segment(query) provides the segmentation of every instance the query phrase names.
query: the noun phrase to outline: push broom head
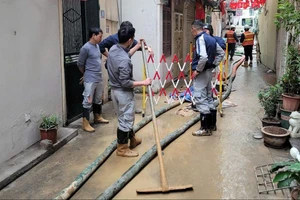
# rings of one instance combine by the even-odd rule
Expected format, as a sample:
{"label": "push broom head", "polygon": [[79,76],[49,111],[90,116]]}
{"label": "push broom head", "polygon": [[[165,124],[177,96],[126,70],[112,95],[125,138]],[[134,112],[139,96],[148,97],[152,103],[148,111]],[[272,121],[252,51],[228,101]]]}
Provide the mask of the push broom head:
{"label": "push broom head", "polygon": [[170,186],[166,188],[161,188],[163,187],[157,188],[141,189],[136,190],[138,194],[139,193],[166,193],[174,191],[191,190],[193,189],[193,185],[189,184],[190,185],[178,186]]}

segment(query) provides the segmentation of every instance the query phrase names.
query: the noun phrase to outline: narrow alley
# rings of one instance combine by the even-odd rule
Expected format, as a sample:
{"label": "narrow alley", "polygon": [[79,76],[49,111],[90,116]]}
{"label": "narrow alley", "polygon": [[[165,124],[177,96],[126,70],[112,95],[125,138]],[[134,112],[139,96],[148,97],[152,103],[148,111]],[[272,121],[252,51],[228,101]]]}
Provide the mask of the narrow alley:
{"label": "narrow alley", "polygon": [[[193,184],[193,190],[191,191],[163,194],[136,195],[136,189],[144,188],[154,188],[160,185],[159,169],[157,158],[153,159],[138,175],[117,194],[114,198],[139,199],[151,199],[155,198],[172,199],[258,199],[262,197],[258,193],[254,171],[254,167],[290,158],[288,150],[276,150],[268,148],[263,144],[263,140],[254,139],[253,135],[259,133],[261,125],[260,118],[264,114],[257,99],[257,91],[264,88],[275,80],[274,73],[268,73],[268,69],[260,65],[255,65],[251,68],[239,68],[237,74],[229,100],[233,102],[238,106],[224,109],[224,117],[218,116],[218,130],[210,137],[195,137],[190,133],[199,127],[199,121],[164,150],[164,160],[166,167],[168,181],[170,185],[176,185]],[[79,129],[79,135],[51,156],[5,188],[0,193],[1,199],[38,199],[52,199],[64,188],[73,181],[75,177],[100,155],[115,137],[116,123],[116,118],[113,113],[109,112],[112,108],[111,102],[104,105],[104,112],[111,121],[108,125],[97,125],[95,133],[89,134]],[[127,159],[117,157],[114,152],[109,158],[75,194],[71,199],[95,199],[137,161],[139,157]],[[175,108],[158,118],[160,137],[164,137],[178,128],[196,114],[185,118],[174,113],[180,108]],[[150,123],[138,132],[144,142],[137,149],[141,155],[155,144],[152,124]],[[73,128],[79,128],[82,124],[78,121],[69,126]],[[268,195],[263,198],[276,199],[276,195]],[[136,123],[141,120],[141,115],[137,115]],[[161,102],[155,109],[166,105]],[[137,102],[140,102],[141,95],[138,95]],[[186,106],[185,102],[181,107]]]}
{"label": "narrow alley", "polygon": [[[0,57],[5,67],[0,79],[0,91],[4,94],[13,94],[8,98],[2,98],[0,106],[2,113],[0,125],[0,199],[210,199],[297,199],[299,191],[300,153],[300,65],[300,0],[137,0],[126,1],[120,0],[0,0],[0,24],[4,27],[0,31],[1,50]],[[163,192],[163,171],[169,187],[192,185],[192,189]],[[136,191],[151,188],[161,192],[141,194]],[[162,147],[162,161],[157,146],[156,130]],[[290,94],[295,101],[294,108],[285,101]],[[131,141],[141,137],[142,143],[132,147]],[[213,122],[214,108],[217,112],[216,131]],[[154,107],[155,118],[152,114],[152,102]],[[130,127],[128,132],[119,128]],[[120,51],[112,56],[118,47]],[[130,82],[130,87],[122,84]]]}

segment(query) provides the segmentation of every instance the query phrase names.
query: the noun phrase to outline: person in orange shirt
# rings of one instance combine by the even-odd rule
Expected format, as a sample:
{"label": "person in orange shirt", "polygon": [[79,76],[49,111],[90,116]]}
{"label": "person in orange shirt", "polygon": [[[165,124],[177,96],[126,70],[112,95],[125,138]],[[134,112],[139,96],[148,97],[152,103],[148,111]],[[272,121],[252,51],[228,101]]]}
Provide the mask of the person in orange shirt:
{"label": "person in orange shirt", "polygon": [[241,35],[240,43],[241,42],[244,48],[244,52],[245,56],[244,66],[247,67],[248,65],[248,61],[250,57],[250,61],[249,66],[252,66],[253,61],[252,50],[253,52],[254,38],[254,33],[253,33],[249,31],[250,28],[247,24],[244,28],[245,32]]}
{"label": "person in orange shirt", "polygon": [[[228,30],[225,34],[225,38],[227,38],[228,48],[228,53],[230,56],[230,61],[234,60],[233,59],[233,58],[235,51],[236,42],[238,42],[238,38],[235,32],[235,26],[233,25],[231,25],[230,30]],[[227,58],[228,60],[228,57]]]}

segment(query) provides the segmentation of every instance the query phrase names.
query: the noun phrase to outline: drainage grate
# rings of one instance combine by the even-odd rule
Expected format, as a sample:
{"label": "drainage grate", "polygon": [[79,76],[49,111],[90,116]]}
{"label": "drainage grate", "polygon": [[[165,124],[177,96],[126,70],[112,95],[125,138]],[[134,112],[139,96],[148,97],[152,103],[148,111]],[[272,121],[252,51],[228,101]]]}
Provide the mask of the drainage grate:
{"label": "drainage grate", "polygon": [[290,190],[292,187],[293,186],[290,187],[278,188],[276,182],[275,185],[272,181],[275,175],[275,173],[270,173],[271,166],[274,164],[268,164],[266,165],[258,166],[254,168],[257,184],[259,194],[265,194],[270,195],[270,194],[278,196],[285,198],[290,199]]}

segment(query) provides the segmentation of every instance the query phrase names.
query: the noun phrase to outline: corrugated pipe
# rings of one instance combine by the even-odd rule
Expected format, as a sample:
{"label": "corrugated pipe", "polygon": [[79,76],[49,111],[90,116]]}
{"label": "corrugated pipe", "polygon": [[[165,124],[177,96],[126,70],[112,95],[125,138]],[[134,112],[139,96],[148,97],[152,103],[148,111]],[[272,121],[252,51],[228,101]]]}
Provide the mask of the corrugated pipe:
{"label": "corrugated pipe", "polygon": [[[96,198],[100,200],[112,199],[122,188],[142,170],[156,155],[157,153],[157,149],[155,144],[154,146],[145,153],[144,153],[142,157],[125,172],[119,179],[104,191],[101,195]],[[169,144],[181,135],[192,126],[200,120],[200,115],[198,115],[193,118],[187,122],[181,127],[175,131],[171,133],[166,137],[160,141],[160,143],[163,150],[168,144]],[[238,68],[243,62],[245,57],[243,56],[238,60],[233,62],[231,66],[232,66],[231,76],[227,78],[229,78],[229,82],[228,87],[222,98],[224,100],[228,98],[231,92],[232,84],[235,79],[236,75],[236,72]],[[215,106],[218,106],[220,102],[217,99],[214,103]]]}
{"label": "corrugated pipe", "polygon": [[[103,192],[97,199],[112,199],[132,178],[145,166],[154,158],[157,152],[155,145],[149,150],[130,168],[112,185]],[[67,199],[71,197],[91,175],[95,171],[97,170],[116,148],[117,144],[117,140],[114,140],[97,159],[80,174],[67,188],[63,189],[60,193],[55,199]],[[187,122],[180,128],[170,134],[165,138],[161,140],[161,144],[162,148],[164,148],[188,129],[200,120],[200,115],[196,116]],[[243,55],[239,60],[233,62],[231,66],[232,70],[230,76],[228,77],[229,81],[228,87],[223,95],[222,99],[224,100],[228,98],[231,92],[232,84],[236,76],[237,69],[243,62],[245,58]],[[135,133],[152,120],[152,116],[148,116],[134,126]],[[155,112],[155,114],[157,117],[169,110],[181,104],[178,102],[167,106]],[[220,103],[219,100],[215,100],[213,104],[217,107]]]}
{"label": "corrugated pipe", "polygon": [[[120,178],[103,192],[97,199],[112,199],[124,186],[142,170],[156,155],[157,154],[157,150],[156,145],[153,145],[151,149],[150,149],[142,155],[140,159],[127,170]],[[163,149],[174,140],[184,133],[187,130],[201,119],[199,113],[198,115],[187,122],[181,127],[175,131],[173,132],[163,139],[160,142],[162,149]]]}
{"label": "corrugated pipe", "polygon": [[[67,187],[63,189],[55,199],[69,199],[83,184],[105,161],[116,149],[117,147],[117,139],[110,144],[100,156],[96,158],[96,160],[92,163],[77,176],[73,182]],[[155,116],[157,117],[170,110],[180,105],[179,101],[175,103],[167,106],[166,106],[159,110],[155,112]],[[152,120],[152,116],[146,116],[146,117],[134,126],[133,129],[136,132],[146,125],[147,124]]]}

